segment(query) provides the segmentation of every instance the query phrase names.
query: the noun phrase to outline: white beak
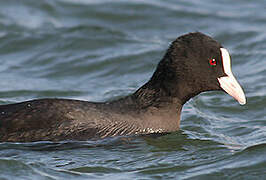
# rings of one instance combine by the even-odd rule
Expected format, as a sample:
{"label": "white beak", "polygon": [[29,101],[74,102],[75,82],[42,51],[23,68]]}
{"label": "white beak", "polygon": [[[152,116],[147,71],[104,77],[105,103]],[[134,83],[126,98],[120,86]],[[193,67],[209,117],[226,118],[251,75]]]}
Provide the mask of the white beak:
{"label": "white beak", "polygon": [[228,52],[225,48],[220,48],[221,52],[223,65],[224,71],[227,76],[225,76],[218,78],[218,82],[220,83],[220,87],[226,92],[234,98],[242,105],[246,104],[246,98],[244,93],[241,87],[237,81],[232,73],[231,68],[231,61],[230,56]]}

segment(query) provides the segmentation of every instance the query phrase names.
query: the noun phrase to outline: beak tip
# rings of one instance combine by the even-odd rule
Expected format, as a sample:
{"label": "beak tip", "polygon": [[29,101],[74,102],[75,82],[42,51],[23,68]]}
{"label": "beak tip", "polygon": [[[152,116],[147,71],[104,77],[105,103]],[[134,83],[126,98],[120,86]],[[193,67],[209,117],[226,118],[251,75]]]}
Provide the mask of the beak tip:
{"label": "beak tip", "polygon": [[239,102],[240,105],[245,105],[247,103],[245,102]]}
{"label": "beak tip", "polygon": [[246,103],[246,98],[242,99],[244,100],[239,101],[240,106],[241,105],[245,105]]}
{"label": "beak tip", "polygon": [[219,84],[220,82],[220,87],[227,93],[231,96],[237,101],[238,101],[240,105],[245,105],[246,103],[246,98],[243,90],[239,84],[236,80],[233,75],[229,76],[226,76],[218,78]]}

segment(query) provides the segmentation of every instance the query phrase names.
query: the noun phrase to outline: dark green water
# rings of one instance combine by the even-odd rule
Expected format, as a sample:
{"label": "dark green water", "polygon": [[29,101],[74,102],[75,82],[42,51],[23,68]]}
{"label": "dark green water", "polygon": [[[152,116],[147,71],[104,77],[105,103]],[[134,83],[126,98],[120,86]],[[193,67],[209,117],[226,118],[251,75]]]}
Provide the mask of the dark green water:
{"label": "dark green water", "polygon": [[149,79],[156,65],[164,53],[169,43],[177,37],[187,32],[200,31],[210,35],[222,43],[231,53],[233,64],[233,72],[243,87],[247,97],[247,105],[241,106],[228,95],[221,92],[204,93],[185,104],[182,114],[181,131],[156,138],[152,137],[126,138],[117,137],[98,141],[53,143],[49,142],[25,143],[0,143],[0,179],[224,179],[266,179],[266,78],[266,1],[230,1],[194,0],[190,1],[150,0],[117,1],[105,0],[7,0],[1,0],[0,7],[0,104],[13,103],[31,99],[49,97],[58,97],[97,101],[108,100],[131,93]]}

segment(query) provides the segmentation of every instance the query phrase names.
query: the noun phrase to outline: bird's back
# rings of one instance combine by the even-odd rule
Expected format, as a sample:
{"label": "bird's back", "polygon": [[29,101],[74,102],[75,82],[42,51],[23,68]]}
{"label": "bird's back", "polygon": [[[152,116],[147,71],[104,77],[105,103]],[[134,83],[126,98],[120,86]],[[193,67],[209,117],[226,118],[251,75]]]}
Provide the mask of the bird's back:
{"label": "bird's back", "polygon": [[0,106],[0,141],[23,141],[54,140],[77,139],[81,140],[96,136],[97,128],[95,121],[101,117],[101,113],[99,110],[99,104],[84,101],[60,99],[40,99],[13,104],[3,105]]}

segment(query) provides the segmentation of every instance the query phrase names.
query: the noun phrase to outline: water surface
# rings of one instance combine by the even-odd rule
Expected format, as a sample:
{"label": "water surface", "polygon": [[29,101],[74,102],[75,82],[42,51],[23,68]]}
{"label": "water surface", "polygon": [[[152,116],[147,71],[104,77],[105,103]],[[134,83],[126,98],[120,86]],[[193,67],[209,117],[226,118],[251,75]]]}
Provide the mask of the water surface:
{"label": "water surface", "polygon": [[171,41],[184,33],[200,31],[213,37],[222,43],[231,53],[233,64],[233,71],[245,91],[247,98],[247,105],[241,107],[232,97],[221,92],[208,92],[194,98],[185,105],[182,113],[181,130],[162,137],[117,137],[97,141],[75,142],[0,143],[0,179],[162,179],[264,179],[266,175],[266,117],[265,113],[266,99],[265,81],[266,71],[266,1],[229,1],[194,0],[190,1],[152,0],[113,1],[109,0],[45,0],[41,1],[31,0],[9,0],[0,2],[0,104],[13,103],[31,99],[48,97],[71,98],[92,101],[104,101],[127,95],[133,92],[149,79]]}

